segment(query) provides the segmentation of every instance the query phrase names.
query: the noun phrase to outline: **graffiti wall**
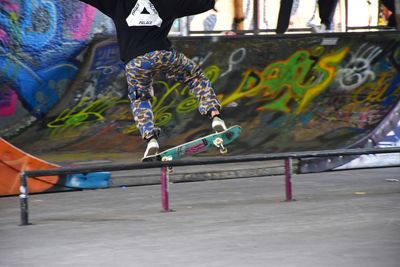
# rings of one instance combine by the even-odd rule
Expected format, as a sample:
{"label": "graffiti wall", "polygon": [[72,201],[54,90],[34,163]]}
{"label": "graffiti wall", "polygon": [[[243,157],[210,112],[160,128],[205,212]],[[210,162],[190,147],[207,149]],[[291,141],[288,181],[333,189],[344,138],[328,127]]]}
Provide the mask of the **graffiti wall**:
{"label": "graffiti wall", "polygon": [[[240,124],[244,129],[242,136],[230,151],[234,154],[243,154],[300,150],[344,148],[361,143],[371,135],[398,103],[399,95],[399,36],[396,32],[316,35],[258,36],[172,38],[174,46],[200,64],[212,83],[222,103],[227,124]],[[140,158],[144,145],[133,122],[126,91],[127,87],[117,45],[114,39],[112,22],[94,9],[78,1],[44,0],[0,0],[0,136],[25,151],[53,162],[97,159]],[[161,139],[163,148],[179,144],[210,132],[210,122],[197,113],[197,103],[185,85],[155,77],[153,106],[157,125],[163,128]],[[244,1],[248,11],[252,1]],[[197,22],[205,26],[206,21]]]}
{"label": "graffiti wall", "polygon": [[[173,38],[173,46],[198,63],[211,81],[223,105],[223,113],[228,125],[239,124],[244,128],[239,140],[230,146],[230,154],[243,154],[339,148],[361,146],[370,138],[378,144],[384,136],[382,128],[388,132],[395,129],[400,93],[400,38],[397,32],[317,35],[257,36]],[[145,146],[133,122],[126,91],[127,87],[111,20],[89,6],[77,1],[47,0],[0,0],[0,135],[4,144],[10,144],[0,149],[0,195],[17,194],[19,166],[37,166],[31,162],[43,162],[50,167],[60,164],[99,160],[116,161],[138,161],[141,157]],[[162,128],[161,142],[162,148],[168,148],[210,133],[210,122],[197,113],[197,103],[185,85],[156,76],[153,84],[155,96],[152,102],[157,125]],[[54,181],[37,182],[36,192],[76,188],[108,187],[108,172],[67,177],[53,177]],[[230,30],[232,8],[219,8],[218,12],[212,11],[189,19],[191,30]],[[316,9],[300,6],[295,0],[293,21],[298,13],[309,16],[311,20],[301,19],[303,24],[315,19]],[[269,28],[275,20],[269,14],[271,6],[264,5],[260,27]],[[252,28],[252,0],[244,1],[246,30]],[[217,150],[198,156],[217,155]],[[36,159],[33,155],[53,163]],[[220,4],[232,4],[224,0]]]}
{"label": "graffiti wall", "polygon": [[[316,35],[294,35],[283,37],[270,36],[174,38],[173,42],[175,47],[200,64],[212,83],[222,103],[224,115],[228,124],[239,124],[244,128],[241,138],[231,146],[231,154],[242,154],[340,148],[353,146],[366,139],[394,108],[400,98],[400,59],[399,36],[397,32]],[[47,110],[38,102],[30,112],[30,116],[38,116],[37,111],[41,109],[41,117],[22,130],[11,123],[7,124],[8,116],[5,108],[0,134],[16,146],[35,154],[65,154],[76,159],[76,153],[83,153],[87,160],[102,156],[110,158],[128,152],[130,157],[139,159],[145,147],[133,122],[126,94],[126,85],[122,65],[118,58],[118,46],[113,38],[90,42],[76,77],[52,107]],[[185,85],[155,77],[153,106],[157,125],[162,128],[161,145],[165,148],[182,143],[210,132],[210,122],[197,113],[197,103]],[[8,99],[13,97],[9,92]]]}
{"label": "graffiti wall", "polygon": [[[13,134],[17,130],[28,126],[48,113],[59,100],[76,76],[82,60],[77,56],[82,53],[88,41],[98,34],[110,34],[114,31],[111,22],[93,8],[78,1],[60,1],[38,0],[25,1],[17,0],[0,0],[0,127],[3,131],[9,129],[6,135]],[[12,129],[6,126],[11,123],[15,125]]]}

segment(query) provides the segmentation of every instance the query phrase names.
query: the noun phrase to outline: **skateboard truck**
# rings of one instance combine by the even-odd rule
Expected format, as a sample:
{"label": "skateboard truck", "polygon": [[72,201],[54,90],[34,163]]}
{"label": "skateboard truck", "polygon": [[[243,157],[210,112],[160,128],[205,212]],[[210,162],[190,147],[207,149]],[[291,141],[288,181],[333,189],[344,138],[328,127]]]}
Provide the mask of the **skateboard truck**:
{"label": "skateboard truck", "polygon": [[223,143],[223,139],[221,138],[216,138],[213,142],[214,145],[220,149],[220,153],[222,154],[226,154],[228,152],[227,148],[224,147]]}

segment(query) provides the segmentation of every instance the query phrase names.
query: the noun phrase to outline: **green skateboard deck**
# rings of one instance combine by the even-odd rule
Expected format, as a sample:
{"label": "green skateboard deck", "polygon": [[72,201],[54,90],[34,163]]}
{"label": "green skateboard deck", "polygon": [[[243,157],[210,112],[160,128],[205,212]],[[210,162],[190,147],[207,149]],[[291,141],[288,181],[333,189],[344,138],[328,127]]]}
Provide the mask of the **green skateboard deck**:
{"label": "green skateboard deck", "polygon": [[235,125],[222,132],[214,133],[197,139],[177,146],[164,151],[157,154],[142,159],[143,162],[150,161],[164,161],[179,160],[185,157],[203,152],[208,150],[212,148],[218,148],[222,154],[227,153],[227,150],[225,146],[229,144],[235,140],[239,136],[241,131],[241,126]]}

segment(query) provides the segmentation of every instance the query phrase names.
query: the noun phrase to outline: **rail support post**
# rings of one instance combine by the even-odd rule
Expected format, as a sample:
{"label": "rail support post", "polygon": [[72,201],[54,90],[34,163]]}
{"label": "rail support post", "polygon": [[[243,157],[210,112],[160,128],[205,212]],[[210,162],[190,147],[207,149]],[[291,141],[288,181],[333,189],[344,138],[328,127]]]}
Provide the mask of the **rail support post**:
{"label": "rail support post", "polygon": [[285,182],[286,200],[288,202],[293,201],[292,194],[292,185],[291,181],[293,170],[292,166],[293,164],[292,158],[290,157],[289,157],[285,159]]}
{"label": "rail support post", "polygon": [[168,166],[163,166],[161,169],[161,191],[162,207],[164,212],[168,212],[170,211],[169,206],[169,183],[169,179]]}
{"label": "rail support post", "polygon": [[28,210],[28,196],[29,198],[27,176],[23,170],[20,174],[20,193],[19,197],[20,201],[20,216],[21,214],[20,222],[20,226],[22,226],[29,225]]}

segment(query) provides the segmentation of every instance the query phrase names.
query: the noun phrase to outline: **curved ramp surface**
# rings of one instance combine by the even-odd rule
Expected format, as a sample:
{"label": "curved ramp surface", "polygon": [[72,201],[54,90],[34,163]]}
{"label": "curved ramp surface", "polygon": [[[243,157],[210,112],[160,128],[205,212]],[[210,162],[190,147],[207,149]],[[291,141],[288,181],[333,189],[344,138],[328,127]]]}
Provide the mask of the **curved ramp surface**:
{"label": "curved ramp surface", "polygon": [[[20,171],[52,169],[60,166],[58,165],[49,163],[24,152],[10,144],[2,138],[0,138],[0,152],[1,150],[0,159],[0,196],[18,194],[20,185],[19,180]],[[29,182],[29,193],[33,193],[42,192],[52,188],[54,184],[58,183],[59,179],[59,176],[51,176],[49,177],[37,177],[40,179],[31,179]]]}
{"label": "curved ramp surface", "polygon": [[[239,154],[330,149],[363,146],[369,138],[379,139],[382,134],[392,129],[389,122],[398,120],[396,113],[400,95],[400,35],[396,32],[381,32],[377,33],[315,34],[276,36],[211,37],[179,38],[173,39],[175,47],[200,64],[211,81],[222,102],[224,115],[228,125],[240,124],[243,130],[241,137],[229,147],[231,154]],[[77,77],[52,109],[41,118],[24,107],[32,121],[23,120],[9,124],[2,122],[1,135],[18,147],[55,162],[103,159],[115,161],[135,161],[141,158],[144,145],[133,122],[128,100],[122,62],[118,59],[118,46],[113,38],[93,41],[87,51]],[[155,94],[153,104],[157,125],[163,128],[161,139],[162,148],[168,148],[210,133],[210,122],[198,114],[196,102],[185,85],[155,77],[153,85]],[[218,150],[198,156],[218,154]]]}

